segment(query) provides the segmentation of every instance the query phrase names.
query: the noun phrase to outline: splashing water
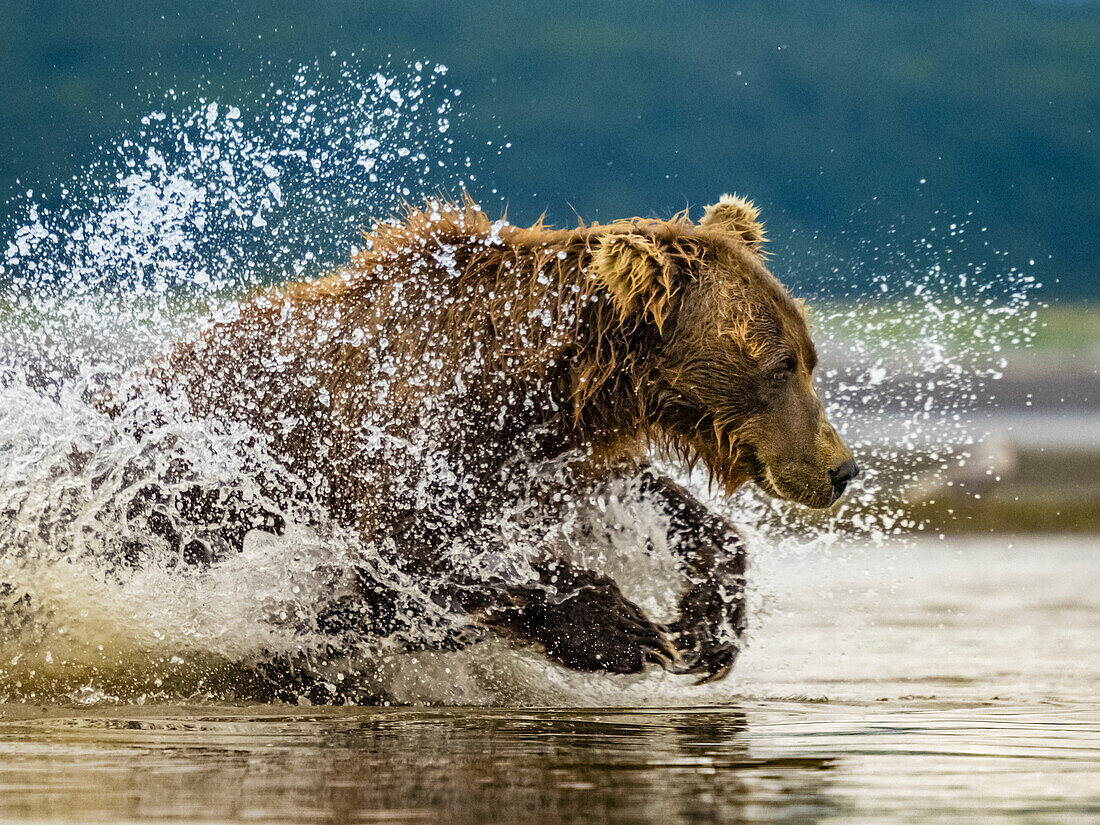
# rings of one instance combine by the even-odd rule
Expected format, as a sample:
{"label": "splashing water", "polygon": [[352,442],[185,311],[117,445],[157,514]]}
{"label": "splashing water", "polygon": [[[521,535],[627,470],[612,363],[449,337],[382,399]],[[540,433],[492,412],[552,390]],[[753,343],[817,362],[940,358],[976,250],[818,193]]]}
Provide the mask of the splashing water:
{"label": "splashing water", "polygon": [[[228,317],[242,291],[278,279],[312,277],[347,261],[364,222],[439,189],[474,187],[473,163],[454,143],[455,97],[441,66],[416,65],[363,77],[347,68],[330,84],[317,68],[302,71],[248,107],[169,92],[161,106],[84,175],[61,189],[61,206],[45,207],[30,192],[3,244],[0,332],[0,697],[94,701],[192,697],[325,699],[334,695],[368,700],[580,704],[714,701],[746,687],[735,680],[695,689],[669,673],[614,678],[569,672],[493,639],[464,652],[396,652],[412,633],[432,640],[457,622],[375,551],[332,522],[302,480],[276,464],[260,435],[245,428],[180,418],[166,401],[147,400],[117,417],[102,414],[104,399],[135,368],[209,316]],[[1004,349],[1026,343],[1032,332],[1034,279],[1013,269],[1000,275],[973,265],[951,270],[932,244],[919,253],[878,251],[871,297],[834,304],[839,272],[823,275],[830,289],[812,307],[829,415],[861,458],[866,474],[841,507],[820,518],[746,488],[726,503],[707,495],[705,478],[687,479],[700,496],[744,526],[754,551],[827,552],[842,537],[896,540],[921,526],[899,503],[917,452],[932,474],[968,458],[975,435],[971,414],[988,401],[987,385],[1004,370]],[[676,601],[677,575],[660,542],[664,516],[621,492],[570,514],[553,536],[564,551],[613,576],[651,615],[667,615]],[[177,558],[142,533],[130,505],[151,481],[171,492],[195,482],[278,512],[288,526],[284,535],[250,534],[242,550],[207,568],[181,568]],[[386,635],[324,632],[325,612],[351,592],[350,570],[366,568],[392,588],[409,625]],[[295,494],[272,502],[257,478],[277,474]],[[469,547],[470,564],[523,563],[486,557]],[[751,593],[757,615],[768,607],[760,587]],[[137,546],[146,560],[140,565],[120,564]],[[611,530],[592,530],[594,516]],[[952,243],[966,230],[952,225]]]}

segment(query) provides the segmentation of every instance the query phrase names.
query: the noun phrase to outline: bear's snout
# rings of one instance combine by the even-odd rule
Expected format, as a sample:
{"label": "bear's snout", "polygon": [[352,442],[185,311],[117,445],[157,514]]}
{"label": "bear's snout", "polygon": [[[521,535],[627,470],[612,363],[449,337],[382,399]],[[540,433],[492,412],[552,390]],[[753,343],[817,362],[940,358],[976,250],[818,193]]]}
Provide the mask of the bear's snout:
{"label": "bear's snout", "polygon": [[829,474],[833,492],[832,501],[834,502],[842,496],[846,488],[849,481],[853,480],[859,476],[860,471],[858,466],[854,460],[849,459],[830,471]]}

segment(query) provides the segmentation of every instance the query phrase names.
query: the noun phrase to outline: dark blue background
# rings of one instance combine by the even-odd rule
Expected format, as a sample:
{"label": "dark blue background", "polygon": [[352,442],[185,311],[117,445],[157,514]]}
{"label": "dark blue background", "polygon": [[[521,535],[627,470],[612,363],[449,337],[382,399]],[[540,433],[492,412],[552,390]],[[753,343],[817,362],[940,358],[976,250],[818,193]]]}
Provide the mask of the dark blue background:
{"label": "dark blue background", "polygon": [[[984,2],[654,2],[555,3],[332,0],[322,4],[195,0],[187,4],[58,2],[6,3],[0,18],[0,195],[11,197],[75,173],[131,126],[167,88],[198,89],[246,102],[299,63],[353,54],[368,73],[388,59],[445,62],[467,115],[457,132],[481,160],[482,199],[495,185],[518,223],[545,210],[556,223],[572,222],[574,209],[587,219],[669,213],[732,190],[754,197],[765,212],[777,251],[794,260],[870,261],[880,244],[906,245],[971,215],[970,257],[1026,267],[1031,259],[1049,297],[1098,298],[1097,261],[1100,251],[1100,8],[1092,3]],[[500,155],[485,145],[506,135],[514,146]]]}

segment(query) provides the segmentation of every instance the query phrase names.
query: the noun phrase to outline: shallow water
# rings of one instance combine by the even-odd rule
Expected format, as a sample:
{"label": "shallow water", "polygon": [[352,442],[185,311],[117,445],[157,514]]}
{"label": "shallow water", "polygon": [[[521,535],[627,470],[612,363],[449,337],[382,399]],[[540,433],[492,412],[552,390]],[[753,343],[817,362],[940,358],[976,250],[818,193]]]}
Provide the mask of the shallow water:
{"label": "shallow water", "polygon": [[[830,557],[777,551],[757,559],[756,575],[765,581],[767,615],[757,617],[752,646],[720,695],[673,687],[663,675],[646,679],[653,697],[677,696],[687,706],[564,709],[455,707],[343,708],[214,705],[0,705],[0,818],[29,821],[359,822],[368,821],[517,822],[965,822],[1092,823],[1100,818],[1100,558],[1100,539],[1031,538],[922,541],[908,549],[835,548]],[[637,684],[584,676],[612,706],[616,695],[636,697]],[[505,658],[513,653],[475,649],[476,655]]]}

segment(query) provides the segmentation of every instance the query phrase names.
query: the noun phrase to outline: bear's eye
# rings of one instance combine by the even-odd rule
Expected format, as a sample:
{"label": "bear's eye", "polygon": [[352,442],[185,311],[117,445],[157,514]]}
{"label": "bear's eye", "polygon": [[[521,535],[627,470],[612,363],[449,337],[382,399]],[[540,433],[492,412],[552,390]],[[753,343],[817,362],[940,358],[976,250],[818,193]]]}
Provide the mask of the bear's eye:
{"label": "bear's eye", "polygon": [[772,371],[770,378],[775,383],[783,383],[788,379],[793,369],[793,364],[789,361],[784,361]]}

